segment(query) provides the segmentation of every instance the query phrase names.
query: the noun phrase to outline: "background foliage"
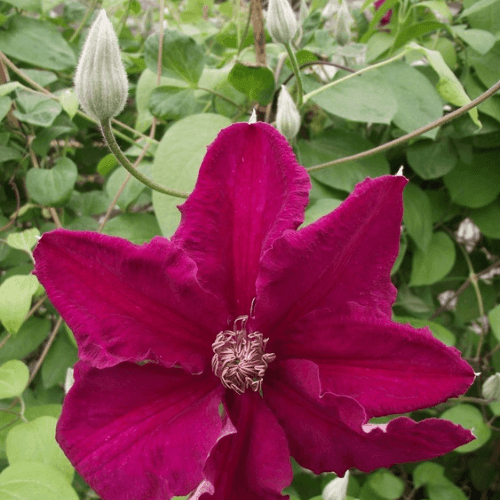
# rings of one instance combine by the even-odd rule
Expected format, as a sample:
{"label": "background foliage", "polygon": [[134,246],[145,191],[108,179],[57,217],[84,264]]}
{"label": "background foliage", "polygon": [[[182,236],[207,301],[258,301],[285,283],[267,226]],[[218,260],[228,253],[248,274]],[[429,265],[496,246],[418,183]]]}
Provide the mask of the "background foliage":
{"label": "background foliage", "polygon": [[[254,106],[260,119],[273,122],[278,85],[286,83],[293,94],[295,80],[284,47],[264,36],[267,66],[256,66],[253,30],[247,1],[181,0],[162,2],[127,0],[81,3],[71,0],[1,0],[0,5],[0,272],[0,472],[0,499],[65,500],[98,498],[75,472],[55,442],[54,430],[61,408],[67,371],[78,359],[74,337],[48,301],[32,272],[32,250],[39,235],[58,226],[76,230],[97,230],[142,244],[158,234],[170,236],[179,222],[178,198],[152,192],[121,168],[105,148],[97,126],[80,110],[72,89],[72,76],[86,33],[98,6],[105,6],[118,34],[131,87],[127,106],[113,126],[121,146],[142,172],[162,185],[185,191],[192,190],[205,149],[220,129],[235,121],[247,121]],[[433,461],[378,470],[368,475],[352,471],[347,494],[360,500],[428,499],[433,500],[500,499],[500,374],[500,267],[500,97],[494,96],[475,110],[383,153],[311,172],[313,188],[305,225],[335,208],[362,179],[403,170],[410,182],[406,190],[401,250],[392,275],[400,293],[394,308],[395,319],[418,327],[429,326],[436,338],[457,347],[480,375],[466,396],[410,415],[417,420],[430,416],[449,419],[475,431],[476,441]],[[293,145],[300,162],[309,167],[364,151],[415,130],[481,94],[500,79],[500,0],[449,2],[442,0],[387,0],[376,12],[370,2],[351,2],[348,25],[339,22],[338,4],[315,0],[295,6],[302,28],[295,45],[306,94],[349,73],[331,63],[359,71],[391,58],[395,60],[311,96],[302,109],[302,128]],[[336,476],[332,473],[316,477],[294,464],[295,478],[288,492],[295,500],[320,499],[323,487]],[[165,6],[165,30],[158,74],[159,13]]]}

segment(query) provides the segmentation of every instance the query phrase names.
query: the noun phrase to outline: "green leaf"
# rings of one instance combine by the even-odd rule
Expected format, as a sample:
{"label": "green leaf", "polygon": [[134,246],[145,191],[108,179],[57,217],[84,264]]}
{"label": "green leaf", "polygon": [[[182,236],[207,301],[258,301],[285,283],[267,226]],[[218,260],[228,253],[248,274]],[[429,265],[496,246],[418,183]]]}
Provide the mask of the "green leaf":
{"label": "green leaf", "polygon": [[77,350],[65,335],[58,335],[49,350],[43,363],[41,371],[43,386],[47,389],[59,384],[63,384],[66,376],[67,369],[72,368],[78,359]]}
{"label": "green leaf", "polygon": [[21,89],[16,91],[17,97],[16,102],[18,106],[16,110],[12,114],[21,121],[37,126],[49,127],[60,113],[62,109],[61,105],[57,102],[43,95],[35,94]]}
{"label": "green leaf", "polygon": [[167,120],[178,120],[194,113],[196,109],[197,105],[193,89],[189,88],[166,86],[155,88],[151,94],[149,105],[149,111],[155,116]]}
{"label": "green leaf", "polygon": [[8,161],[15,160],[20,160],[22,157],[22,155],[18,150],[11,147],[5,146],[0,145],[0,164],[1,164]]}
{"label": "green leaf", "polygon": [[399,498],[402,494],[404,490],[404,482],[399,478],[386,469],[380,469],[368,476],[367,483],[374,492],[383,499],[392,500]]}
{"label": "green leaf", "polygon": [[444,177],[444,182],[448,190],[453,201],[460,205],[472,208],[478,208],[492,203],[500,192],[500,170],[497,166],[498,156],[498,150],[492,150],[487,152],[474,154],[472,164],[468,165],[459,159],[454,169]]}
{"label": "green leaf", "polygon": [[4,281],[0,287],[0,320],[8,332],[12,334],[16,334],[23,323],[26,316],[30,308],[32,297],[38,288],[39,284],[37,278],[31,275],[16,275],[8,278]]}
{"label": "green leaf", "polygon": [[499,342],[500,342],[500,304],[499,304],[488,312],[488,317],[491,327],[493,333]]}
{"label": "green leaf", "polygon": [[112,200],[109,197],[105,192],[98,190],[94,190],[82,193],[75,191],[72,194],[70,201],[67,205],[70,208],[79,216],[92,216],[106,213]]}
{"label": "green leaf", "polygon": [[156,219],[152,214],[136,213],[126,214],[115,217],[108,222],[104,228],[103,233],[114,236],[119,236],[126,239],[136,244],[141,244],[151,240],[154,237],[161,234],[160,228]]}
{"label": "green leaf", "polygon": [[115,156],[111,153],[109,153],[100,160],[97,166],[97,172],[103,176],[106,176],[118,163],[118,162]]}
{"label": "green leaf", "polygon": [[0,497],[4,500],[78,500],[78,496],[75,491],[59,471],[45,464],[34,462],[19,462],[4,469],[0,475]]}
{"label": "green leaf", "polygon": [[467,404],[458,404],[447,410],[439,417],[448,420],[460,425],[465,428],[471,430],[476,437],[475,440],[465,445],[459,447],[454,451],[461,453],[468,453],[478,449],[488,441],[491,435],[491,430],[486,424],[483,419],[482,413],[474,406]]}
{"label": "green leaf", "polygon": [[457,156],[452,146],[451,142],[446,138],[436,141],[419,141],[409,146],[406,151],[408,161],[412,169],[421,177],[426,180],[438,178],[444,176],[454,168],[457,162]]}
{"label": "green leaf", "polygon": [[10,82],[0,85],[0,96],[5,96],[17,89],[23,87],[23,86],[20,82],[14,81],[15,82]]}
{"label": "green leaf", "polygon": [[397,316],[392,318],[394,321],[405,324],[408,323],[415,328],[423,328],[428,327],[431,331],[434,337],[442,342],[448,346],[454,346],[456,343],[456,339],[453,333],[449,330],[440,324],[429,320],[424,319],[420,319],[407,316]]}
{"label": "green leaf", "polygon": [[[353,121],[365,123],[378,123],[389,124],[394,118],[398,111],[397,99],[387,91],[385,80],[379,70],[372,70],[366,73],[331,87],[312,97],[315,103],[329,113]],[[339,71],[339,75],[344,73]]]}
{"label": "green leaf", "polygon": [[[0,351],[0,363],[13,359],[23,359],[40,346],[47,336],[50,330],[50,320],[37,318],[32,316],[23,324],[16,335],[9,338]],[[2,344],[6,339],[7,333],[3,333],[0,337]]]}
{"label": "green leaf", "polygon": [[343,200],[330,198],[323,198],[316,201],[306,209],[304,222],[301,227],[304,227],[316,221],[334,210],[341,204]]}
{"label": "green leaf", "polygon": [[79,106],[79,102],[77,98],[73,89],[65,89],[58,94],[60,101],[60,103],[63,109],[68,115],[72,120],[78,110]]}
{"label": "green leaf", "polygon": [[429,500],[468,500],[467,497],[461,489],[452,483],[448,481],[448,484],[431,484],[427,487],[429,498]]}
{"label": "green leaf", "polygon": [[427,34],[437,30],[445,29],[448,27],[446,25],[437,21],[425,21],[421,22],[413,23],[409,26],[402,30],[398,35],[394,43],[394,48],[399,48],[401,47],[411,40],[422,37]]}
{"label": "green leaf", "polygon": [[[461,83],[445,62],[440,52],[423,47],[413,42],[409,42],[408,47],[425,55],[430,64],[439,76],[439,80],[437,85],[437,89],[440,95],[448,102],[457,106],[463,106],[469,103],[470,99],[466,93]],[[472,108],[468,113],[475,124],[480,128],[483,126],[479,123],[477,108]]]}
{"label": "green leaf", "polygon": [[447,234],[443,232],[437,232],[432,235],[430,243],[426,251],[417,248],[413,256],[412,270],[410,282],[410,286],[430,285],[438,282],[450,272],[454,264],[456,256],[455,247],[453,242]]}
{"label": "green leaf", "polygon": [[250,66],[240,63],[236,63],[231,70],[228,76],[229,83],[237,90],[244,94],[253,102],[255,101],[264,106],[271,102],[275,89],[275,82],[273,73],[269,68],[261,66]]}
{"label": "green leaf", "polygon": [[408,183],[405,188],[403,195],[404,203],[404,207],[403,222],[410,236],[419,249],[425,252],[427,249],[432,237],[432,210],[430,202],[425,192],[413,183]]}
{"label": "green leaf", "polygon": [[444,468],[442,465],[432,462],[424,462],[417,465],[412,475],[414,487],[419,488],[424,485],[429,484],[446,484],[448,481],[444,474]]}
{"label": "green leaf", "polygon": [[27,386],[29,379],[29,369],[24,363],[18,360],[11,360],[4,363],[0,366],[0,399],[10,398],[21,395]]}
{"label": "green leaf", "polygon": [[57,470],[65,477],[70,485],[74,475],[74,469],[55,440],[55,434],[57,419],[49,416],[42,416],[30,422],[26,422],[11,429],[7,436],[6,445],[6,451],[10,466],[19,462],[35,462],[42,463]]}
{"label": "green leaf", "polygon": [[420,7],[426,7],[438,14],[446,18],[449,22],[453,15],[451,11],[447,5],[444,1],[438,1],[430,0],[428,1],[422,1],[416,4],[411,5],[413,8]]}
{"label": "green leaf", "polygon": [[[394,124],[407,133],[428,124],[442,116],[442,102],[441,98],[429,80],[419,71],[403,61],[398,61],[378,69],[385,80],[386,91],[391,93],[397,102],[397,111],[393,119]],[[438,132],[437,128],[422,135],[426,137],[435,138]]]}
{"label": "green leaf", "polygon": [[64,38],[50,22],[40,20],[24,16],[11,16],[4,30],[0,31],[0,49],[8,56],[33,65],[39,67],[56,70],[65,70],[76,66],[76,59],[73,51]]}
{"label": "green leaf", "polygon": [[393,45],[394,40],[394,36],[388,33],[384,32],[375,32],[370,38],[367,43],[366,60],[368,62],[372,62],[379,58],[383,54]]}
{"label": "green leaf", "polygon": [[2,0],[5,2],[14,6],[18,9],[34,12],[40,13],[42,9],[41,6],[41,0]]}
{"label": "green leaf", "polygon": [[474,222],[485,236],[496,239],[500,239],[500,200],[496,199],[494,202],[482,208],[471,210],[470,215]]}
{"label": "green leaf", "polygon": [[[196,181],[201,163],[206,151],[207,146],[213,141],[221,129],[228,126],[232,123],[228,118],[218,115],[208,113],[206,114],[192,115],[177,122],[169,128],[163,137],[156,152],[153,167],[153,179],[160,184],[188,192],[192,191]],[[170,236],[178,226],[180,219],[180,214],[176,206],[183,202],[178,198],[159,193],[153,191],[153,204],[163,236]]]}
{"label": "green leaf", "polygon": [[[202,73],[205,63],[204,49],[199,45],[190,37],[176,31],[169,30],[165,30],[163,40],[162,63],[162,75],[186,81],[191,84],[197,84]],[[158,48],[159,34],[153,34],[146,40],[144,52],[145,61],[147,66],[152,72],[156,73],[158,62]]]}
{"label": "green leaf", "polygon": [[[131,177],[126,185],[117,201],[117,204],[121,210],[126,211],[146,188],[145,185],[134,177]],[[129,173],[123,168],[118,168],[112,173],[107,182],[105,190],[110,200],[114,199],[126,178]],[[152,172],[152,165],[148,162],[141,162],[137,169],[149,178],[151,178]]]}
{"label": "green leaf", "polygon": [[4,97],[0,97],[0,121],[2,121],[10,110],[12,104],[12,100],[9,97],[5,96]]}
{"label": "green leaf", "polygon": [[[479,308],[477,296],[473,286],[468,286],[459,296],[456,304],[455,313],[458,321],[464,324],[469,322],[481,316],[481,312]],[[496,300],[496,294],[495,290],[492,286],[480,281],[478,284],[479,290],[482,297],[484,311],[487,311],[492,308]]]}
{"label": "green leaf", "polygon": [[[359,135],[338,129],[327,129],[309,141],[298,140],[297,149],[301,164],[308,167],[365,151],[372,148],[373,144]],[[389,165],[384,155],[377,155],[369,158],[358,160],[312,172],[312,177],[333,188],[348,192],[352,191],[357,183],[362,181],[367,177],[376,177],[389,174]]]}
{"label": "green leaf", "polygon": [[478,12],[489,7],[494,4],[499,0],[481,0],[477,2],[476,2],[470,7],[467,8],[462,11],[460,17],[464,18],[470,15]]}
{"label": "green leaf", "polygon": [[470,50],[468,51],[470,64],[474,67],[477,76],[482,83],[487,87],[493,86],[500,78],[500,68],[497,67],[500,63],[500,42],[497,42],[491,50],[486,54],[484,54]]}
{"label": "green leaf", "polygon": [[[492,117],[498,122],[500,122],[500,97],[496,96],[492,96],[478,105],[478,110]],[[479,82],[477,78],[469,73],[463,80],[466,89],[471,98],[474,99],[478,97],[486,91],[485,86]]]}
{"label": "green leaf", "polygon": [[464,41],[477,52],[483,55],[487,53],[494,45],[496,40],[494,35],[488,31],[476,29],[466,29],[465,24],[460,26],[453,26],[452,30],[458,37]]}
{"label": "green leaf", "polygon": [[23,231],[19,233],[10,233],[7,237],[7,243],[10,247],[30,253],[36,244],[40,236],[40,231],[36,228],[32,228]]}
{"label": "green leaf", "polygon": [[33,169],[29,170],[26,176],[26,186],[30,196],[36,202],[44,206],[54,207],[64,205],[71,195],[78,175],[78,171],[76,166],[68,157],[62,157],[57,160],[53,168],[49,169]]}

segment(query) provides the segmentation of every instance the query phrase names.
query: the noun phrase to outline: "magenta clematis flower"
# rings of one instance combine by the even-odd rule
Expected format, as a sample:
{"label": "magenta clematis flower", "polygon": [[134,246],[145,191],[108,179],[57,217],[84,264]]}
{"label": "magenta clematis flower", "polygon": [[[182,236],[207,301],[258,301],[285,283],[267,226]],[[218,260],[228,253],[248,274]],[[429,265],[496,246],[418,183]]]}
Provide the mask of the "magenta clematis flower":
{"label": "magenta clematis flower", "polygon": [[[384,26],[388,24],[389,24],[390,21],[392,16],[392,9],[389,9],[381,19],[380,22],[380,26]],[[376,0],[374,3],[375,10],[377,10],[384,4],[386,0]]]}
{"label": "magenta clematis flower", "polygon": [[388,176],[363,181],[338,209],[299,231],[311,186],[305,169],[298,165],[286,140],[268,124],[236,124],[223,130],[206,153],[194,192],[181,208],[182,222],[171,240],[159,236],[143,246],[95,233],[57,230],[44,235],[35,250],[36,274],[78,340],[80,360],[75,367],[75,383],[66,397],[57,430],[57,440],[80,474],[106,500],[162,500],[191,493],[194,500],[277,500],[292,478],[290,455],[313,472],[333,471],[342,476],[352,466],[366,472],[396,463],[434,458],[474,439],[470,432],[446,420],[430,419],[417,422],[403,416],[383,425],[369,424],[370,418],[432,406],[467,390],[474,377],[472,369],[460,358],[459,351],[436,340],[427,329],[418,330],[391,321],[391,307],[396,295],[389,273],[398,251],[404,177]]}

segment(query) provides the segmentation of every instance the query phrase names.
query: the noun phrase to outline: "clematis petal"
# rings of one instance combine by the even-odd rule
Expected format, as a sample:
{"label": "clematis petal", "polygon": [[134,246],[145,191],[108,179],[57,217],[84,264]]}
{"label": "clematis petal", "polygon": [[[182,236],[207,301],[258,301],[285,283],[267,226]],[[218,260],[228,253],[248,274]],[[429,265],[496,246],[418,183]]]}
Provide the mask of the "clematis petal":
{"label": "clematis petal", "polygon": [[323,307],[337,307],[342,304],[353,302],[379,310],[390,318],[392,304],[396,297],[396,290],[390,279],[390,271],[398,253],[402,212],[402,190],[407,181],[401,176],[385,176],[374,179],[368,179],[357,185],[354,191],[336,210],[297,232],[286,232],[274,242],[273,247],[263,256],[257,284],[256,320],[252,328],[270,336],[270,349],[274,338],[280,337],[299,319],[314,310]]}
{"label": "clematis petal", "polygon": [[212,354],[211,345],[217,333],[225,326],[227,315],[216,299],[201,288],[196,278],[196,266],[184,251],[164,238],[156,238],[141,247],[122,239],[93,233],[57,230],[43,235],[34,251],[36,275],[45,288],[50,299],[73,331],[78,342],[80,359],[100,368],[114,365],[122,361],[141,361],[148,358],[168,366],[179,364],[190,372],[200,373],[209,362]]}
{"label": "clematis petal", "polygon": [[238,396],[229,390],[226,399],[226,409],[228,416],[224,429],[216,445],[212,450],[205,467],[205,479],[200,485],[191,500],[282,500],[281,491],[291,483],[293,477],[286,438],[275,417],[258,394],[251,392]]}
{"label": "clematis petal", "polygon": [[248,315],[255,292],[255,283],[261,256],[286,229],[295,229],[302,223],[310,185],[307,173],[296,161],[291,148],[285,138],[272,127],[264,123],[247,124],[237,123],[223,130],[209,148],[202,164],[195,189],[185,204],[181,206],[182,220],[173,240],[185,249],[198,265],[201,285],[214,293],[229,305],[230,314],[234,317],[243,314]]}
{"label": "clematis petal", "polygon": [[460,352],[456,348],[446,346],[434,338],[428,329],[418,329],[390,321],[385,315],[352,304],[348,307],[338,311],[322,310],[314,311],[295,324],[286,337],[275,344],[274,349],[280,359],[293,358],[310,360],[318,365],[322,389],[333,394],[350,396],[363,406],[369,417],[406,412],[435,405],[465,392],[474,380],[474,371],[460,356]]}
{"label": "clematis petal", "polygon": [[264,399],[276,415],[288,438],[291,454],[300,464],[316,473],[333,471],[342,476],[351,466],[367,472],[380,467],[388,467],[396,463],[432,459],[474,439],[470,432],[446,420],[428,419],[417,423],[406,417],[395,418],[385,426],[365,425],[367,417],[362,407],[353,398],[326,393],[320,397],[320,385],[317,367],[311,361],[297,360],[287,360],[282,362],[266,376],[264,387]]}
{"label": "clematis petal", "polygon": [[201,482],[204,463],[222,428],[218,407],[223,397],[223,389],[212,375],[193,376],[180,369],[168,368],[149,363],[142,367],[128,362],[104,369],[93,368],[81,361],[75,367],[75,383],[66,397],[56,433],[57,440],[69,459],[94,490],[107,500],[165,500],[177,495],[186,495]]}

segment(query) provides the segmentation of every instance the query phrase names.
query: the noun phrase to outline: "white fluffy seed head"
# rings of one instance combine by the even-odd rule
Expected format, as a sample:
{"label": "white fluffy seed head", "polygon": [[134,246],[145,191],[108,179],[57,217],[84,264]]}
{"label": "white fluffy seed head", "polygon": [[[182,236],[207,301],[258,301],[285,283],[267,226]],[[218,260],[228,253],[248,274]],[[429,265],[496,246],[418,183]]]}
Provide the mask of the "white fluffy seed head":
{"label": "white fluffy seed head", "polygon": [[277,104],[276,127],[282,134],[290,140],[296,136],[300,128],[301,122],[300,114],[292,98],[288,92],[285,86],[282,85]]}
{"label": "white fluffy seed head", "polygon": [[284,44],[291,42],[295,35],[298,29],[298,23],[295,15],[288,0],[269,0],[267,19],[267,29],[274,40]]}
{"label": "white fluffy seed head", "polygon": [[101,122],[115,116],[123,110],[128,95],[128,84],[127,77],[121,57],[117,38],[112,25],[107,16],[105,10],[101,10],[90,29],[81,54],[74,79],[76,95],[82,107],[87,114]]}

